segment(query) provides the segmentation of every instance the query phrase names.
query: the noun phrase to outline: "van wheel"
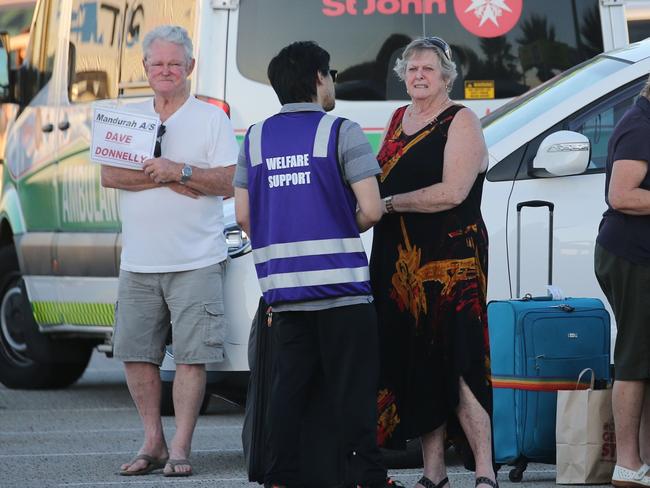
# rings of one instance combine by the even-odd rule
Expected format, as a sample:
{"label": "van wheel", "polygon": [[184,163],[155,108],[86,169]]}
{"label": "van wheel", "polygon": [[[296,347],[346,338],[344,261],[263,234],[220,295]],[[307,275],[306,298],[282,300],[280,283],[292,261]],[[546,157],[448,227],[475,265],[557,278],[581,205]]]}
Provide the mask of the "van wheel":
{"label": "van wheel", "polygon": [[68,354],[71,345],[67,342],[58,344],[50,338],[39,333],[18,267],[16,254],[12,246],[0,247],[0,382],[10,389],[26,389],[63,388],[75,382],[83,373],[88,363],[92,350],[92,345],[76,342],[74,354]]}
{"label": "van wheel", "polygon": [[[175,412],[174,410],[173,397],[173,382],[167,381],[162,381],[160,410],[162,416],[173,416]],[[199,412],[202,416],[207,410],[211,394],[206,390]]]}

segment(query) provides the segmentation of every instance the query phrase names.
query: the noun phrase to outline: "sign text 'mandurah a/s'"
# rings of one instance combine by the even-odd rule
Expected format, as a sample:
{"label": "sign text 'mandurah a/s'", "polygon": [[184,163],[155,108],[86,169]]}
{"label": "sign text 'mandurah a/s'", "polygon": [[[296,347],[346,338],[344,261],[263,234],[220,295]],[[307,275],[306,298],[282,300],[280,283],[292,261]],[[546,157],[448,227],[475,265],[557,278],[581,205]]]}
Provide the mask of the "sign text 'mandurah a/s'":
{"label": "sign text 'mandurah a/s'", "polygon": [[96,121],[106,124],[113,125],[121,127],[133,128],[137,128],[142,130],[153,131],[155,127],[155,123],[139,121],[132,119],[122,118],[119,116],[108,116],[103,113],[98,111],[96,114]]}

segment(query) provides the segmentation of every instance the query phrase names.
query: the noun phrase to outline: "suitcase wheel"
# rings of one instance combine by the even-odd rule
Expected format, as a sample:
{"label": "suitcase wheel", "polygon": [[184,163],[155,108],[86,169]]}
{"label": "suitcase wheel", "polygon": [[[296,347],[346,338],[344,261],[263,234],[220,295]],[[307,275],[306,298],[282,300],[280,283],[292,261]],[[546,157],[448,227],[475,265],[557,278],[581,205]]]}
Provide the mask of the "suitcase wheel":
{"label": "suitcase wheel", "polygon": [[510,470],[508,476],[510,481],[514,483],[518,483],[522,481],[523,477],[523,474],[527,467],[527,463],[522,464],[517,464],[514,468]]}

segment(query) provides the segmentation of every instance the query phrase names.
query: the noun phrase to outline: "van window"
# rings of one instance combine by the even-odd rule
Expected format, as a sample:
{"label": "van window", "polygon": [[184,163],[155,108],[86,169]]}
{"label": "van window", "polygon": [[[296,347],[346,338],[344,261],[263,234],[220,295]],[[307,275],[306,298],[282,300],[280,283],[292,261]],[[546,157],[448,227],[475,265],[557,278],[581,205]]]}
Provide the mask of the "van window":
{"label": "van window", "polygon": [[[299,2],[288,0],[240,0],[237,58],[238,68],[245,77],[267,84],[266,71],[269,61],[283,47],[295,40],[315,40],[332,55],[331,67],[339,71],[336,89],[338,99],[359,100],[403,99],[407,97],[403,85],[391,74],[395,59],[408,42],[423,35],[441,36],[451,44],[459,75],[451,95],[455,99],[501,99],[516,96],[602,51],[602,39],[598,0],[555,0],[531,1],[507,0],[496,2],[483,10],[458,7],[472,2],[440,0],[312,0]],[[481,11],[494,12],[494,17],[483,18],[483,24],[494,28],[489,32],[469,31]],[[506,11],[496,3],[511,10],[520,5],[520,14],[509,27],[503,21]]]}
{"label": "van window", "polygon": [[186,28],[190,37],[195,43],[194,32],[196,9],[196,0],[140,0],[136,2],[129,2],[124,32],[123,47],[120,68],[121,73],[119,87],[122,93],[128,93],[134,89],[150,90],[142,63],[142,42],[146,34],[155,27],[165,24],[174,24]]}
{"label": "van window", "polygon": [[608,144],[615,127],[626,112],[631,108],[640,92],[647,78],[640,79],[627,86],[621,88],[610,94],[592,108],[570,122],[569,129],[581,133],[589,138],[591,149],[591,158],[588,168],[589,172],[603,171],[606,166],[608,151]]}
{"label": "van window", "polygon": [[36,1],[18,1],[16,2],[3,2],[0,5],[0,26],[2,26],[2,30],[6,31],[11,36],[28,32],[30,27],[31,22]]}
{"label": "van window", "polygon": [[119,7],[103,1],[74,0],[72,8],[69,51],[69,100],[74,103],[90,102],[97,99],[113,98],[117,97],[117,82],[119,47],[119,35],[121,12]]}
{"label": "van window", "polygon": [[630,42],[637,42],[645,39],[650,37],[650,19],[641,19],[635,20],[628,21],[628,28],[629,38]]}
{"label": "van window", "polygon": [[60,2],[44,0],[40,2],[35,15],[34,29],[31,35],[30,42],[20,76],[20,91],[19,98],[26,106],[51,78],[54,65],[54,61],[57,44]]}

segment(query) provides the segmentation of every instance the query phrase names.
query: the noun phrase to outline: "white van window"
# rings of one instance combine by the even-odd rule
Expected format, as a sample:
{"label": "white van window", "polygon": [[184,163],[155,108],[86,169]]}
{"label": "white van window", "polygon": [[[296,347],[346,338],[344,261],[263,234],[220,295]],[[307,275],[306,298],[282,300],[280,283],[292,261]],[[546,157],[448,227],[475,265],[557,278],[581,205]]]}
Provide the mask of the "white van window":
{"label": "white van window", "polygon": [[14,69],[18,69],[25,59],[29,36],[30,27],[36,3],[35,0],[27,0],[14,3],[0,4],[0,26],[6,31],[9,36],[9,43],[8,47],[11,58],[10,66]]}
{"label": "white van window", "polygon": [[42,1],[39,5],[35,15],[35,25],[20,76],[20,98],[22,103],[28,104],[33,98],[47,83],[52,75],[58,35],[58,19],[60,8],[59,2],[53,1]]}
{"label": "white van window", "polygon": [[478,19],[479,10],[458,8],[461,3],[442,0],[362,0],[353,2],[342,0],[241,0],[238,31],[237,65],[245,77],[267,84],[266,70],[269,60],[284,46],[296,40],[314,40],[330,52],[332,68],[339,71],[336,89],[338,99],[359,100],[403,99],[407,97],[402,83],[397,83],[392,72],[395,59],[410,40],[423,35],[441,36],[450,43],[459,69],[459,77],[451,94],[454,99],[508,98],[521,94],[582,61],[603,51],[598,0],[554,0],[534,1],[506,0],[498,3],[508,8],[493,7],[495,18]]}
{"label": "white van window", "polygon": [[650,37],[650,19],[641,19],[639,20],[634,20],[628,21],[628,28],[629,38],[630,42],[637,42],[645,39]]}
{"label": "white van window", "polygon": [[74,0],[72,7],[69,53],[69,100],[74,103],[79,103],[108,98],[117,98],[117,82],[119,47],[119,34],[121,11],[119,7],[103,1]]}
{"label": "white van window", "polygon": [[591,158],[588,168],[588,172],[603,171],[606,165],[608,150],[608,144],[615,127],[626,112],[633,105],[643,86],[647,77],[644,76],[642,80],[636,81],[627,87],[623,87],[610,94],[585,113],[570,122],[569,129],[583,134],[589,138],[591,149]]}
{"label": "white van window", "polygon": [[124,30],[123,47],[120,68],[120,80],[119,87],[122,92],[127,92],[131,89],[148,89],[148,85],[142,62],[143,53],[141,47],[144,36],[156,26],[172,23],[184,27],[188,32],[191,39],[196,43],[194,36],[194,31],[196,11],[196,0],[141,0],[134,2],[129,2]]}

